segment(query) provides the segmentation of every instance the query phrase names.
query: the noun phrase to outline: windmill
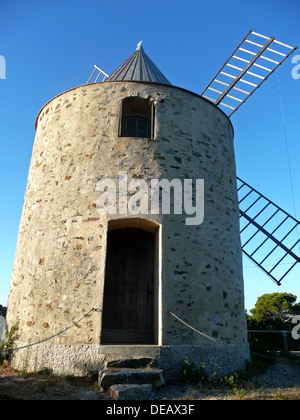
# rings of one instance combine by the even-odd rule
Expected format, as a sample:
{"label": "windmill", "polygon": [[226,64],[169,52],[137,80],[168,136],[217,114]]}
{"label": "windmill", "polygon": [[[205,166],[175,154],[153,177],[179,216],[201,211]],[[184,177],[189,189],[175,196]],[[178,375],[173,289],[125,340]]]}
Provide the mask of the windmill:
{"label": "windmill", "polygon": [[[225,374],[245,367],[245,360],[250,358],[248,342],[243,289],[242,251],[279,285],[300,260],[296,248],[300,241],[294,238],[300,223],[269,199],[238,177],[239,204],[237,198],[236,171],[234,163],[233,131],[229,118],[295,49],[276,40],[250,31],[201,95],[171,84],[145,52],[140,41],[135,52],[110,75],[96,65],[87,84],[78,86],[62,93],[46,103],[36,118],[36,133],[18,238],[8,304],[7,322],[8,328],[20,321],[21,343],[33,342],[27,369],[42,368],[48,353],[47,364],[55,373],[84,375],[101,370],[100,385],[104,388],[105,362],[130,356],[138,359],[152,357],[173,381],[182,370],[182,354],[200,364],[205,362],[209,374],[214,372],[217,363]],[[171,186],[175,191],[173,181],[183,181],[197,179],[200,173],[210,184],[205,196],[206,216],[204,221],[185,227],[186,222],[182,210],[188,215],[202,213],[203,189],[196,191],[202,205],[193,209],[193,192],[184,186],[184,195],[191,201],[175,212],[175,193],[171,212]],[[142,212],[141,198],[132,189],[148,190],[153,179],[169,183],[165,197],[170,205],[165,211]],[[79,318],[85,326],[65,335],[66,327]],[[15,366],[22,366],[24,353],[16,352]],[[110,192],[116,200],[117,178],[119,186],[118,214]],[[106,204],[99,206],[99,191]],[[156,382],[163,383],[162,369]],[[54,339],[50,347],[43,342]],[[288,267],[283,273],[276,270]],[[66,366],[61,360],[71,361]],[[94,313],[94,318],[84,319]],[[51,357],[55,349],[57,357]]]}
{"label": "windmill", "polygon": [[[300,261],[300,247],[299,228],[300,222],[243,180],[237,177],[240,217],[240,227],[242,250],[245,255],[278,285]],[[230,118],[297,48],[276,40],[274,36],[270,37],[255,32],[251,29],[246,35],[213,78],[199,95],[218,106]],[[92,83],[92,78],[96,77],[94,82],[98,81],[101,76],[104,81],[112,78],[96,65],[87,83]],[[142,70],[142,64],[138,62],[136,54],[133,54],[118,70],[123,73],[136,60],[135,66]],[[142,40],[135,51],[142,51]]]}

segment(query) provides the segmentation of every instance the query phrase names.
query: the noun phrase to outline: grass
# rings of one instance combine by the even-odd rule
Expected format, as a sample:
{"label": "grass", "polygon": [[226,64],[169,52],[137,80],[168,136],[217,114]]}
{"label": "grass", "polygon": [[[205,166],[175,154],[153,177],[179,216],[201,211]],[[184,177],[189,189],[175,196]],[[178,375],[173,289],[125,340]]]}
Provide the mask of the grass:
{"label": "grass", "polygon": [[[245,371],[236,371],[223,377],[217,377],[216,375],[204,376],[204,366],[203,364],[197,369],[192,362],[190,363],[186,358],[183,364],[183,377],[187,382],[195,386],[187,389],[180,399],[184,400],[207,399],[259,400],[300,400],[300,377],[299,380],[299,385],[288,388],[276,388],[275,386],[270,389],[259,387],[254,379],[268,372],[272,367],[275,362],[276,358],[257,357],[252,355],[251,361],[247,363]],[[279,356],[284,357],[296,366],[300,364],[299,357],[290,353],[286,354],[281,353]]]}
{"label": "grass", "polygon": [[[216,372],[210,376],[204,374],[205,368],[204,364],[197,366],[185,359],[183,366],[183,382],[176,384],[175,395],[173,386],[165,387],[167,399],[194,400],[290,400],[300,400],[300,374],[299,377],[298,386],[290,386],[288,382],[285,384],[276,380],[280,377],[280,368],[273,370],[273,365],[265,363],[267,359],[252,357],[245,371],[236,371],[222,377],[217,376]],[[106,399],[106,395],[100,392],[95,378],[81,378],[70,376],[55,376],[50,369],[45,368],[35,373],[25,373],[14,371],[6,361],[0,369],[0,394],[12,396],[23,399],[81,399],[83,394],[85,399]],[[275,359],[280,362],[284,360],[288,365],[297,382],[297,374],[300,364],[300,357],[287,355],[287,359]],[[268,382],[263,381],[267,372]],[[5,388],[5,381],[12,383]],[[273,372],[277,372],[273,382]]]}

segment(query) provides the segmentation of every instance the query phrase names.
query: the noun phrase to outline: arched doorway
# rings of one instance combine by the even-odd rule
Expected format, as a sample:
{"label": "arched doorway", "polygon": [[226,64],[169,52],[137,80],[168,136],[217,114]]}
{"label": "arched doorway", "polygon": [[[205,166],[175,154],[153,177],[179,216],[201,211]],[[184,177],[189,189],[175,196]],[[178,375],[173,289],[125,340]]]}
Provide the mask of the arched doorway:
{"label": "arched doorway", "polygon": [[127,219],[122,221],[114,221],[109,224],[107,239],[107,247],[103,305],[101,344],[157,344],[157,287],[156,274],[157,258],[156,239],[157,225],[144,225],[139,222],[131,222]]}

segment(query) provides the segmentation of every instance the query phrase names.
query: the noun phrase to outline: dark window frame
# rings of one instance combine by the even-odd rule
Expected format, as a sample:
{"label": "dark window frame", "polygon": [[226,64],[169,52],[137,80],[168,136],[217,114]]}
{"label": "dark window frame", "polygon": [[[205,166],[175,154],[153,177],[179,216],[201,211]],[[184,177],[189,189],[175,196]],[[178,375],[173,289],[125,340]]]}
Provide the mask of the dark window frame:
{"label": "dark window frame", "polygon": [[130,137],[149,138],[150,136],[150,128],[149,119],[140,117],[130,116],[131,117],[125,118],[125,137]]}
{"label": "dark window frame", "polygon": [[[155,133],[154,128],[155,110],[154,101],[136,96],[134,97],[127,97],[122,100],[120,114],[119,137],[126,137],[143,138],[154,139]],[[129,135],[131,130],[127,130],[128,120],[136,120],[136,124],[137,124],[135,132],[136,135]],[[142,120],[146,120],[148,124],[147,130],[142,130],[138,130],[138,121]],[[143,131],[144,131],[146,136],[141,136],[137,134],[144,134]]]}

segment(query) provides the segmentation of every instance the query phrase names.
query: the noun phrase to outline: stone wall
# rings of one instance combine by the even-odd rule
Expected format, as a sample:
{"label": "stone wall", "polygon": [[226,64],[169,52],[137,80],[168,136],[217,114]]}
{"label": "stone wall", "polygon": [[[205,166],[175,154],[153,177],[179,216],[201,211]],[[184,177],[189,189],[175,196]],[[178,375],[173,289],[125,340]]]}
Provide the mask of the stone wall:
{"label": "stone wall", "polygon": [[[221,341],[243,347],[247,345],[239,222],[232,126],[225,114],[207,100],[183,89],[150,83],[132,82],[104,82],[77,87],[58,96],[45,105],[37,119],[37,128],[24,203],[9,297],[7,321],[10,327],[19,320],[21,340],[34,342],[50,337],[79,319],[92,308],[102,308],[106,246],[107,220],[132,217],[132,215],[100,215],[96,207],[99,194],[96,190],[97,181],[107,178],[117,180],[120,171],[127,171],[129,179],[145,179],[149,184],[151,179],[205,179],[205,221],[199,226],[187,226],[185,222],[186,214],[155,215],[149,214],[135,216],[161,224],[161,243],[159,283],[159,345],[188,344],[206,346],[207,340],[173,318],[168,311],[173,312],[192,326]],[[155,136],[154,140],[118,137],[121,99],[130,95],[149,98],[155,102]],[[99,345],[101,333],[101,314],[93,313],[73,329],[54,338],[51,343],[66,345]]]}

